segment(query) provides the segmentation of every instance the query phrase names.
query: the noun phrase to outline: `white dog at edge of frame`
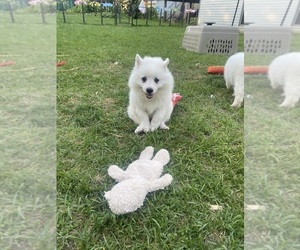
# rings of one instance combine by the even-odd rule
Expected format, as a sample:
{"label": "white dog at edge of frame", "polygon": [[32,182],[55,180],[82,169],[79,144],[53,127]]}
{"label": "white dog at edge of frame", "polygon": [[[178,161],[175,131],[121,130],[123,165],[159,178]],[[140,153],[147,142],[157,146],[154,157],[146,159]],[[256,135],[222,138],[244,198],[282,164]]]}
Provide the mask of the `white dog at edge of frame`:
{"label": "white dog at edge of frame", "polygon": [[284,101],[279,106],[287,108],[292,108],[296,105],[300,98],[300,52],[292,52],[290,53],[284,54],[277,57],[270,63],[268,71],[268,77],[271,83],[272,89],[282,89],[284,93],[283,94],[285,97]]}
{"label": "white dog at edge of frame", "polygon": [[234,100],[231,106],[236,108],[240,107],[244,99],[244,54],[243,52],[239,52],[229,57],[225,64],[224,69],[224,78],[226,83],[226,87],[228,88],[232,87],[234,91]]}
{"label": "white dog at edge of frame", "polygon": [[128,85],[130,90],[129,93],[129,97],[128,116],[139,126],[134,130],[137,134],[145,132],[153,131],[159,128],[162,129],[170,129],[165,123],[170,119],[173,110],[172,97],[172,93],[174,86],[174,79],[168,68],[169,60],[168,58],[164,60],[159,57],[146,57],[142,58],[137,53],[135,60],[135,65],[129,78]]}

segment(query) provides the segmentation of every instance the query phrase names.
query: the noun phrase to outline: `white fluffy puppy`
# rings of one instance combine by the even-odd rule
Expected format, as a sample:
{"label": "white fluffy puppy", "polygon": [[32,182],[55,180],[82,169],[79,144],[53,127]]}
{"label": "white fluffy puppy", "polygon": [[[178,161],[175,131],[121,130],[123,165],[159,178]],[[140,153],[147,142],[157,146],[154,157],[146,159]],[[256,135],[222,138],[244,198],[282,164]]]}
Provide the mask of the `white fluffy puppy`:
{"label": "white fluffy puppy", "polygon": [[131,73],[128,83],[130,89],[129,98],[128,115],[138,126],[134,132],[137,133],[152,131],[158,128],[165,129],[170,129],[165,124],[170,118],[173,110],[172,97],[172,93],[174,85],[174,80],[172,75],[168,68],[169,59],[163,60],[159,57],[145,57],[142,59],[137,53],[135,60],[135,65]]}
{"label": "white fluffy puppy", "polygon": [[234,97],[235,95],[234,101],[231,106],[234,107],[240,107],[243,101],[244,97],[244,54],[243,52],[239,52],[229,57],[224,67],[224,76],[227,88],[233,87],[234,91]]}
{"label": "white fluffy puppy", "polygon": [[268,72],[268,76],[271,82],[271,85],[273,89],[279,88],[284,90],[283,96],[285,96],[284,100],[280,106],[290,108],[294,107],[300,98],[300,52],[291,52],[293,53],[288,53],[277,57],[273,60],[269,66]]}

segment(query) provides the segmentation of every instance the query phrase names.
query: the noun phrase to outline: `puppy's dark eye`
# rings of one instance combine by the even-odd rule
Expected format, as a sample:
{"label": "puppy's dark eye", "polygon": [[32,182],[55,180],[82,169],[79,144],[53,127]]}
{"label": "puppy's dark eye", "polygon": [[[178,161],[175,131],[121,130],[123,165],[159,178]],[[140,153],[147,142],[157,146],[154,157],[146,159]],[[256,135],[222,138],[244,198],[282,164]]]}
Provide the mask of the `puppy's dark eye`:
{"label": "puppy's dark eye", "polygon": [[156,82],[154,83],[158,83],[159,81],[159,79],[155,77],[154,81]]}
{"label": "puppy's dark eye", "polygon": [[144,83],[147,81],[147,77],[142,77],[143,84]]}

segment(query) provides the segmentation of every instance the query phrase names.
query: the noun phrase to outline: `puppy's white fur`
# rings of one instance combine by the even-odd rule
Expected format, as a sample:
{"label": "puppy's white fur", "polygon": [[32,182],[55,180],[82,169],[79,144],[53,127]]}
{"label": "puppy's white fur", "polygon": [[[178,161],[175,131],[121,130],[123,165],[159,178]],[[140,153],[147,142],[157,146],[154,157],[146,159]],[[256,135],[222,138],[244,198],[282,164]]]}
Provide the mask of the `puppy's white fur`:
{"label": "puppy's white fur", "polygon": [[300,52],[291,52],[293,53],[288,53],[277,57],[273,60],[269,66],[268,72],[268,76],[271,82],[272,89],[280,88],[278,89],[283,89],[285,98],[280,106],[290,108],[295,107],[296,103],[299,101],[300,97]]}
{"label": "puppy's white fur", "polygon": [[145,57],[142,59],[137,53],[135,60],[135,65],[131,73],[128,83],[130,89],[129,98],[128,115],[138,126],[134,132],[137,133],[152,131],[158,128],[165,129],[170,129],[165,124],[170,118],[173,110],[172,97],[172,93],[174,85],[174,79],[168,68],[169,59],[163,60],[159,57]]}
{"label": "puppy's white fur", "polygon": [[234,107],[240,107],[243,101],[244,97],[244,54],[243,52],[239,52],[229,57],[224,67],[224,78],[226,83],[226,87],[228,88],[232,87],[234,91],[234,97],[235,95],[234,101],[231,106]]}

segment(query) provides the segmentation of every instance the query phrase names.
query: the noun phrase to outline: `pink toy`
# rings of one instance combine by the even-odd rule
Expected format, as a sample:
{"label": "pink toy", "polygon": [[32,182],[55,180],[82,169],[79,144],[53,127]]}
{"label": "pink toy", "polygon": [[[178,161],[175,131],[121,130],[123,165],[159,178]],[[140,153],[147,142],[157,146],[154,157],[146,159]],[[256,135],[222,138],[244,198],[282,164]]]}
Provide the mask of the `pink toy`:
{"label": "pink toy", "polygon": [[182,97],[180,94],[181,93],[173,93],[172,98],[172,102],[174,107],[177,103]]}

